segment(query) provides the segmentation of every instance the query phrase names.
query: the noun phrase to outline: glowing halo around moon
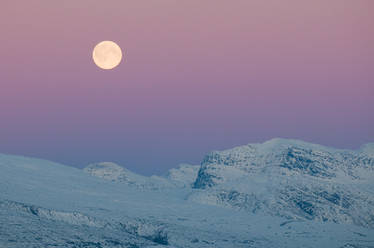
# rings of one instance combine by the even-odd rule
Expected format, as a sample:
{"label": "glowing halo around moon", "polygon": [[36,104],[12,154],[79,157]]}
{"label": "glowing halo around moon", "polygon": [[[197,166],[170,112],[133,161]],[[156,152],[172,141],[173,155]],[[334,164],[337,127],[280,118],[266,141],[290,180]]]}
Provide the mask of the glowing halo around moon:
{"label": "glowing halo around moon", "polygon": [[112,69],[119,65],[122,59],[122,53],[121,49],[115,42],[111,41],[103,41],[99,43],[98,43],[93,50],[92,57],[94,61],[94,62],[99,68],[107,70]]}

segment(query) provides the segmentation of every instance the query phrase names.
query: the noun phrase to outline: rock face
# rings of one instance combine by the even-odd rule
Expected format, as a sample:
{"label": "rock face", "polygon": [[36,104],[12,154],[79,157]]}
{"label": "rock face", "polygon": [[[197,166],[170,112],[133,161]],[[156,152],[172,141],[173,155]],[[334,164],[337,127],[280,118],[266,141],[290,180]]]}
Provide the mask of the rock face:
{"label": "rock face", "polygon": [[340,150],[294,140],[274,139],[262,144],[251,144],[220,152],[212,152],[205,157],[193,186],[198,191],[190,196],[190,200],[240,209],[251,212],[259,212],[295,219],[309,219],[342,223],[350,223],[367,227],[374,227],[374,169],[373,144],[366,145],[358,151]]}

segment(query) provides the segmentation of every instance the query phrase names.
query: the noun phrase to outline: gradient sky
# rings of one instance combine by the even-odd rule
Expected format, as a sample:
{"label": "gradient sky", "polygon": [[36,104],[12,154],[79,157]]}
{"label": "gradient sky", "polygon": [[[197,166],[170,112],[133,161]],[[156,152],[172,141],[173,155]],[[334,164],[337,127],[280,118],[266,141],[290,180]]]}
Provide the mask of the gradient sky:
{"label": "gradient sky", "polygon": [[[365,143],[374,141],[374,0],[234,0],[196,0],[108,1],[78,0],[52,1],[48,0],[22,1],[5,0],[1,2],[0,19],[0,152],[44,158],[79,167],[98,161],[114,161],[136,172],[147,174],[160,174],[182,162],[199,163],[207,152],[270,139],[274,137],[294,138],[341,148],[356,148]],[[95,67],[91,57],[93,47],[102,40],[114,40],[125,50],[126,60],[113,70],[105,71]]]}

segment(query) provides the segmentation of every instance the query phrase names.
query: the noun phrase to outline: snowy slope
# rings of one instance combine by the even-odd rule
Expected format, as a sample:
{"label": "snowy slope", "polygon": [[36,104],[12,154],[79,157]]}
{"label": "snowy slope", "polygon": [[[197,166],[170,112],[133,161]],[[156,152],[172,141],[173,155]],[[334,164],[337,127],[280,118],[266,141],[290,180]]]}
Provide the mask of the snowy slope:
{"label": "snowy slope", "polygon": [[[0,154],[0,247],[182,247],[239,247],[374,247],[374,232],[370,218],[373,207],[370,202],[373,195],[370,161],[362,151],[342,151],[296,141],[275,140],[262,144],[245,146],[207,155],[199,171],[197,166],[183,165],[171,171],[164,177],[143,177],[111,163],[91,165],[84,171],[45,160]],[[292,145],[292,154],[300,154],[300,148],[308,150],[295,160],[301,162],[306,155],[314,165],[299,163],[283,154]],[[328,220],[322,219],[322,212],[328,213]],[[344,164],[338,166],[335,160],[340,160]],[[153,183],[158,187],[147,187]]]}

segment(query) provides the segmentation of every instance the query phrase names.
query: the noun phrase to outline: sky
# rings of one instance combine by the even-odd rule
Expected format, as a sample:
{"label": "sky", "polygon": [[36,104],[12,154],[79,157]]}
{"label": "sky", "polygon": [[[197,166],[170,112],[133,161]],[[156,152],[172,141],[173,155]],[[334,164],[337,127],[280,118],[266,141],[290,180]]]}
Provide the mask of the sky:
{"label": "sky", "polygon": [[[52,1],[48,0],[20,1],[6,0],[1,3],[0,21],[0,153],[14,154],[43,158],[82,168],[91,162],[113,161],[133,171],[144,174],[161,174],[180,163],[199,164],[208,151],[225,149],[244,144],[263,142],[275,137],[292,138],[339,148],[358,149],[362,144],[374,141],[374,1],[370,0],[301,0],[203,0],[178,1],[174,0],[131,1],[123,0],[100,1],[94,0],[80,0]],[[124,60],[114,70],[101,70],[92,62],[92,48],[102,40],[114,40],[124,51]]]}

